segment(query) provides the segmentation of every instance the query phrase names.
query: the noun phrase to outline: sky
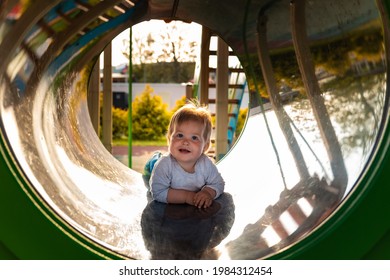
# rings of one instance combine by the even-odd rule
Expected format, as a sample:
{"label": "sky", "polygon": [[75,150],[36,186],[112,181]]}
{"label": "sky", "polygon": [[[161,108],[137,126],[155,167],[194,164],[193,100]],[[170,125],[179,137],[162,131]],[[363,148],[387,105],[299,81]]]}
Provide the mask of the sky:
{"label": "sky", "polygon": [[[129,29],[127,29],[112,40],[112,65],[117,66],[122,64],[129,63],[126,57],[122,55],[122,50],[125,48],[123,44],[123,40],[129,40]],[[160,33],[164,32],[166,23],[161,20],[149,20],[151,21],[146,21],[133,26],[133,37],[137,36],[139,37],[150,33],[158,35]],[[177,24],[179,31],[184,38],[188,38],[188,40],[194,40],[195,37],[200,43],[201,35],[201,26],[195,23],[190,24],[182,22],[177,22]],[[102,60],[103,55],[101,58],[101,65],[103,65]],[[155,38],[159,38],[156,35]]]}

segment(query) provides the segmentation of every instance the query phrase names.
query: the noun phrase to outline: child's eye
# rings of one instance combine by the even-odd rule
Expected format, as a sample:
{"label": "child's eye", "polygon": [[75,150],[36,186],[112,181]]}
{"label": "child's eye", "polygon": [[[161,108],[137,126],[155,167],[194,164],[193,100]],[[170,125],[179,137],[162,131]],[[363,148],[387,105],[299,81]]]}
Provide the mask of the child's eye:
{"label": "child's eye", "polygon": [[180,138],[179,139],[183,138],[184,135],[181,133],[177,133],[176,136],[176,138]]}
{"label": "child's eye", "polygon": [[192,140],[194,141],[198,141],[199,139],[199,137],[197,136],[192,136]]}

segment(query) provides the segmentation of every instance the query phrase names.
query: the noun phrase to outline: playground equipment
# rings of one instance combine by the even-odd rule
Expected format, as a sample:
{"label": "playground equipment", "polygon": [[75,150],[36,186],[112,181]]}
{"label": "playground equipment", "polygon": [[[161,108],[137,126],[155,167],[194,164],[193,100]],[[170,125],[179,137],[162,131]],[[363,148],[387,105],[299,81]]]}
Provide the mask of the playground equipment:
{"label": "playground equipment", "polygon": [[216,118],[215,125],[212,132],[212,146],[208,153],[212,157],[218,160],[222,158],[234,144],[238,119],[243,98],[246,87],[246,77],[244,71],[238,59],[221,38],[214,34],[207,28],[203,26],[200,50],[200,54],[196,65],[193,89],[194,96],[199,100],[201,104],[208,106],[211,113]]}
{"label": "playground equipment", "polygon": [[[284,259],[356,259],[389,258],[389,192],[390,149],[389,100],[387,85],[387,67],[389,56],[389,1],[350,1],[294,0],[200,1],[196,0],[148,1],[112,0],[108,1],[60,0],[17,1],[11,0],[0,3],[0,173],[0,257],[5,258],[36,259],[117,259],[124,258],[145,259],[156,258],[251,259],[267,258]],[[207,27],[224,40],[240,60],[246,75],[250,93],[249,112],[244,131],[229,153],[217,164],[226,182],[226,192],[207,213],[196,213],[185,205],[163,205],[150,202],[142,175],[121,164],[104,148],[92,127],[87,104],[89,78],[94,64],[105,46],[119,33],[133,25],[149,19],[194,21]],[[284,83],[300,89],[300,97],[284,106],[278,90]],[[265,113],[262,96],[269,98],[273,109]]]}

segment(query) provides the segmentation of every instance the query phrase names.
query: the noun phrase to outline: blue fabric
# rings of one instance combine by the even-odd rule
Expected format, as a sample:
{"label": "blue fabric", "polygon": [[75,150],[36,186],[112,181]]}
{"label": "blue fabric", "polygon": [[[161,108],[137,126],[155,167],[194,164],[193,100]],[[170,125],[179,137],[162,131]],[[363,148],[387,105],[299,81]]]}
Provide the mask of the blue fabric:
{"label": "blue fabric", "polygon": [[162,152],[158,151],[154,153],[153,154],[150,159],[146,162],[144,169],[144,175],[150,177],[151,174],[155,164],[162,155]]}

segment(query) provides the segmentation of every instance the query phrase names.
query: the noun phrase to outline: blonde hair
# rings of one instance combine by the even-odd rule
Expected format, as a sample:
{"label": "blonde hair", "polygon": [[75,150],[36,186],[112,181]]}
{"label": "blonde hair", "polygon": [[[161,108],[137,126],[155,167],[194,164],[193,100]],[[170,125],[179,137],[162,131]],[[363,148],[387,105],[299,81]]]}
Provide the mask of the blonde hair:
{"label": "blonde hair", "polygon": [[175,112],[172,117],[169,124],[167,134],[168,144],[173,133],[175,127],[186,121],[193,121],[198,122],[204,125],[203,138],[206,144],[205,147],[209,148],[211,140],[212,122],[210,113],[205,106],[201,106],[196,100],[191,100],[186,104]]}

